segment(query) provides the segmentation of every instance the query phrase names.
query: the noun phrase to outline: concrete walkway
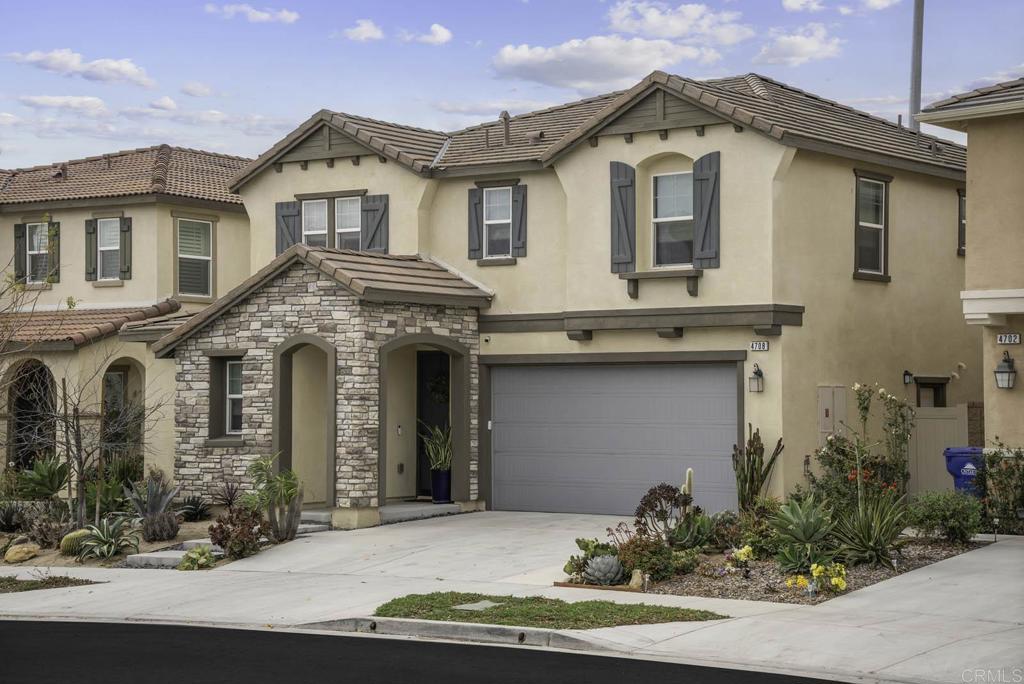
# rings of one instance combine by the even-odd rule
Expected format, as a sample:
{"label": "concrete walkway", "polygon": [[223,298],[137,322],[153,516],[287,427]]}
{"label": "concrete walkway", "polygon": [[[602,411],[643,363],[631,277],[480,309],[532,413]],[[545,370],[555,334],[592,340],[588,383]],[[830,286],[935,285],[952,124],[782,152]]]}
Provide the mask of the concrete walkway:
{"label": "concrete walkway", "polygon": [[648,658],[739,666],[856,680],[960,682],[963,670],[1024,671],[1024,538],[1002,538],[999,543],[947,560],[814,607],[761,602],[635,594],[552,587],[578,536],[604,537],[604,530],[619,519],[596,516],[485,512],[354,531],[316,534],[211,571],[187,573],[165,570],[54,569],[53,574],[69,574],[108,583],[60,590],[0,595],[0,617],[35,617],[287,626],[370,615],[378,605],[396,596],[437,591],[455,591],[654,603],[712,610],[731,617],[724,621],[612,628],[575,633],[610,651]]}

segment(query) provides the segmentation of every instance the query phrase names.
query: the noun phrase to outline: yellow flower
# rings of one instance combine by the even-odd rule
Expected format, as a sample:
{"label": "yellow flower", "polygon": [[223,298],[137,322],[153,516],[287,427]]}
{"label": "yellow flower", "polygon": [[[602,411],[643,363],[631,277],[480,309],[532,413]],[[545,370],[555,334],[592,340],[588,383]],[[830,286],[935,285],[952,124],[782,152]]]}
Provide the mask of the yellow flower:
{"label": "yellow flower", "polygon": [[786,587],[791,589],[794,585],[794,578],[790,578],[786,580]]}
{"label": "yellow flower", "polygon": [[812,576],[816,579],[825,573],[825,568],[819,564],[815,563],[816,564],[812,564],[811,569]]}
{"label": "yellow flower", "polygon": [[799,575],[796,580],[797,587],[801,589],[805,589],[809,586],[809,582],[803,575]]}
{"label": "yellow flower", "polygon": [[840,577],[832,577],[831,582],[832,586],[836,588],[839,591],[844,591],[847,585],[844,579]]}

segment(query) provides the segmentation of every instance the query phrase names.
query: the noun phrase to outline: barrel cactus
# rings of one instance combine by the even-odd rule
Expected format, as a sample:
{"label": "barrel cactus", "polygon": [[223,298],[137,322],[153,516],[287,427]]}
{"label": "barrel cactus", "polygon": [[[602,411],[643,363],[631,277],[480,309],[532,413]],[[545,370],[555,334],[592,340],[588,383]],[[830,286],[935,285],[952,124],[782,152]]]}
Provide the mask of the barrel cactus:
{"label": "barrel cactus", "polygon": [[81,550],[83,540],[89,536],[89,531],[85,529],[78,529],[66,534],[61,540],[59,546],[61,555],[66,556],[77,556]]}
{"label": "barrel cactus", "polygon": [[583,574],[584,580],[588,583],[605,586],[619,584],[623,582],[624,572],[622,564],[616,556],[606,555],[602,556],[596,556],[589,559]]}

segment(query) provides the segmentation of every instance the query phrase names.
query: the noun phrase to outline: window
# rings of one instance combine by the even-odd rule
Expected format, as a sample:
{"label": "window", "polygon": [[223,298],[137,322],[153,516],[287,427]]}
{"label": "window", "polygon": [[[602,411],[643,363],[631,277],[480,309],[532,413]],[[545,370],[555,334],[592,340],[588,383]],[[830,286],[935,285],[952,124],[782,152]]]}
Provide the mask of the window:
{"label": "window", "polygon": [[855,271],[860,274],[883,276],[887,275],[888,267],[887,243],[888,219],[888,181],[878,177],[869,177],[859,174],[857,178],[856,195],[855,262]]}
{"label": "window", "polygon": [[97,220],[97,260],[98,276],[100,280],[115,280],[120,278],[120,228],[121,220],[117,218],[104,218]]}
{"label": "window", "polygon": [[957,191],[958,193],[958,231],[957,254],[961,256],[965,256],[966,238],[966,191],[961,189]]}
{"label": "window", "polygon": [[302,236],[304,244],[311,247],[326,247],[328,231],[328,200],[324,199],[308,200],[302,202]]}
{"label": "window", "polygon": [[691,264],[693,260],[694,238],[693,203],[693,186],[692,173],[675,173],[653,176],[653,232],[654,266],[669,266]]}
{"label": "window", "polygon": [[225,434],[238,434],[242,432],[242,361],[238,360],[226,361],[226,381],[225,385],[226,395],[226,408],[225,413],[226,419]]}
{"label": "window", "polygon": [[212,222],[189,219],[178,219],[177,241],[178,257],[178,294],[206,297],[212,297]]}
{"label": "window", "polygon": [[915,380],[917,389],[917,407],[946,407],[946,385],[948,380],[933,382],[923,382],[919,380]]}
{"label": "window", "polygon": [[49,260],[49,223],[31,223],[26,226],[28,240],[27,249],[27,266],[26,271],[28,283],[46,283],[50,271]]}
{"label": "window", "polygon": [[484,188],[484,233],[483,238],[484,258],[511,256],[512,195],[512,187]]}
{"label": "window", "polygon": [[361,224],[361,198],[357,197],[335,198],[336,239],[335,246],[339,249],[360,250]]}

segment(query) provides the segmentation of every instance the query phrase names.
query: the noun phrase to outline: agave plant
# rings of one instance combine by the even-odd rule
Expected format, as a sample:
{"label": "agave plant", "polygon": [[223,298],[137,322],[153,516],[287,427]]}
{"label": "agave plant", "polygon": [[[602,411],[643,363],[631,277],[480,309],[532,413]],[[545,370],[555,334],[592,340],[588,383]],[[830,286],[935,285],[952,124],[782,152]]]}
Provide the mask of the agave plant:
{"label": "agave plant", "polygon": [[142,521],[143,537],[147,542],[171,540],[176,537],[179,527],[175,511],[168,510],[174,498],[180,490],[180,486],[173,487],[160,474],[152,473],[147,477],[145,492],[141,491],[134,483],[125,486],[124,493]]}
{"label": "agave plant", "polygon": [[704,514],[699,508],[681,518],[670,534],[669,540],[672,546],[677,549],[699,549],[709,544],[711,540],[714,526],[711,518]]}
{"label": "agave plant", "polygon": [[768,521],[779,537],[781,543],[779,552],[776,559],[785,571],[807,571],[813,563],[829,562],[834,554],[831,541],[834,525],[829,519],[823,506],[812,496],[802,500],[791,499]]}
{"label": "agave plant", "polygon": [[196,522],[208,519],[211,515],[210,510],[210,505],[203,497],[195,495],[191,495],[184,498],[181,506],[179,510],[186,522]]}
{"label": "agave plant", "polygon": [[840,544],[840,554],[849,564],[859,564],[866,563],[885,566],[891,569],[896,569],[891,555],[906,542],[899,539],[905,525],[907,513],[904,496],[900,496],[894,492],[885,491],[874,495],[864,495],[857,507],[841,518],[835,529],[835,535]]}
{"label": "agave plant", "polygon": [[17,486],[20,495],[25,498],[33,500],[46,500],[55,498],[67,484],[69,478],[70,470],[69,464],[55,456],[34,459],[32,467],[19,473]]}
{"label": "agave plant", "polygon": [[112,519],[102,519],[99,525],[85,527],[89,534],[81,542],[78,559],[83,560],[91,558],[104,559],[109,559],[129,550],[138,552],[138,532],[131,529],[130,520],[126,517],[117,517]]}

